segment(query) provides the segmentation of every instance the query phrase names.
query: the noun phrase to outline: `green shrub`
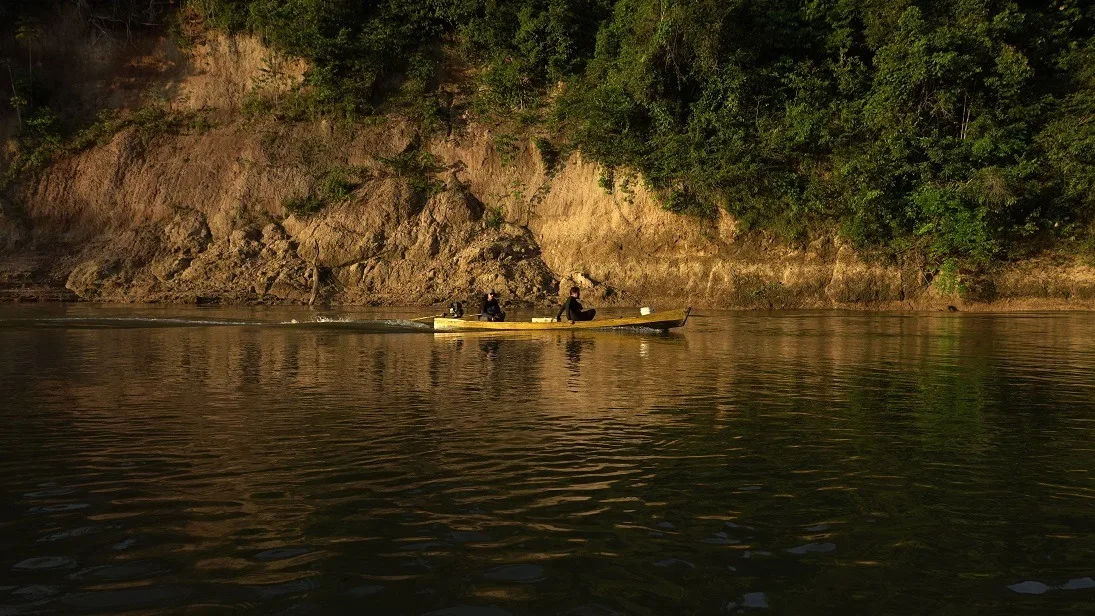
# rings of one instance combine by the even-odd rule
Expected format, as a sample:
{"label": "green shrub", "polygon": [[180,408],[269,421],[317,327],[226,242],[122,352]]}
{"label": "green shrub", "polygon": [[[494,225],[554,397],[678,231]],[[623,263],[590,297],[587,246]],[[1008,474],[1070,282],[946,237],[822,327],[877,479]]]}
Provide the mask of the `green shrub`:
{"label": "green shrub", "polygon": [[236,32],[244,30],[247,24],[249,15],[249,5],[253,4],[248,0],[187,0],[187,5],[199,13],[209,25],[231,32]]}
{"label": "green shrub", "polygon": [[412,147],[393,157],[380,157],[379,161],[384,165],[395,175],[405,180],[414,192],[421,195],[428,196],[438,193],[444,188],[444,184],[433,176],[442,169],[436,157],[431,153],[416,147]]}
{"label": "green shrub", "polygon": [[307,216],[321,211],[327,204],[325,201],[315,194],[310,193],[303,196],[288,197],[283,202],[284,208],[290,213],[300,217]]}
{"label": "green shrub", "polygon": [[500,206],[487,209],[484,218],[484,224],[488,229],[497,230],[505,223],[503,207]]}
{"label": "green shrub", "polygon": [[533,142],[539,153],[548,175],[553,175],[557,168],[560,161],[560,152],[558,148],[547,139],[543,137],[536,137]]}
{"label": "green shrub", "polygon": [[253,90],[245,95],[240,106],[240,112],[245,118],[252,119],[259,119],[267,117],[273,114],[275,107],[273,100],[258,91]]}
{"label": "green shrub", "polygon": [[716,212],[715,207],[710,203],[702,200],[689,190],[683,189],[676,189],[669,192],[662,201],[662,207],[671,212],[703,219],[712,218]]}
{"label": "green shrub", "polygon": [[495,149],[499,156],[503,165],[507,167],[512,165],[520,151],[520,147],[515,137],[508,134],[501,133],[494,136]]}
{"label": "green shrub", "polygon": [[486,104],[492,108],[507,112],[520,111],[533,104],[536,97],[536,93],[528,74],[522,70],[519,64],[511,60],[501,60],[493,63],[489,66],[482,79],[485,87],[484,97]]}
{"label": "green shrub", "polygon": [[612,167],[602,167],[599,173],[598,180],[598,185],[608,194],[612,194],[615,189],[615,169]]}
{"label": "green shrub", "polygon": [[918,190],[911,198],[912,210],[919,223],[914,232],[928,241],[929,255],[939,259],[963,256],[981,263],[990,261],[1000,249],[988,223],[988,212],[986,207],[969,202],[956,192],[932,187]]}
{"label": "green shrub", "polygon": [[358,185],[349,179],[349,170],[339,167],[330,170],[323,175],[320,181],[319,191],[325,200],[342,200],[346,198],[356,189]]}
{"label": "green shrub", "polygon": [[944,260],[934,278],[932,284],[933,288],[942,296],[959,296],[965,294],[965,288],[961,281],[959,267],[956,258],[952,257]]}
{"label": "green shrub", "polygon": [[623,178],[620,185],[622,193],[624,197],[624,201],[629,204],[633,204],[635,197],[635,186],[639,179],[637,174],[633,172],[628,172]]}
{"label": "green shrub", "polygon": [[345,200],[357,189],[366,178],[366,171],[360,168],[332,167],[320,174],[311,184],[307,193],[302,195],[288,197],[282,202],[286,211],[299,217],[304,217],[321,211],[329,205]]}

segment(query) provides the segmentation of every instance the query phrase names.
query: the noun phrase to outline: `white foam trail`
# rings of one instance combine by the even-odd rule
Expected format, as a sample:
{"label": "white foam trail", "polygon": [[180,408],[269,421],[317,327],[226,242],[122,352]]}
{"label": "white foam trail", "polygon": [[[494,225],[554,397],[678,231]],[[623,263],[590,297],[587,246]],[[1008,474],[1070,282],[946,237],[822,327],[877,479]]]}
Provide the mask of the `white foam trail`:
{"label": "white foam trail", "polygon": [[51,318],[29,319],[33,322],[92,323],[142,323],[184,325],[226,325],[231,326],[254,325],[262,325],[266,323],[259,321],[240,321],[153,317],[51,317]]}
{"label": "white foam trail", "polygon": [[304,320],[292,319],[280,322],[279,325],[306,325],[343,324],[365,327],[379,327],[397,329],[432,330],[432,325],[424,323],[401,319],[367,319],[361,320],[348,317],[335,317],[317,316],[312,319]]}

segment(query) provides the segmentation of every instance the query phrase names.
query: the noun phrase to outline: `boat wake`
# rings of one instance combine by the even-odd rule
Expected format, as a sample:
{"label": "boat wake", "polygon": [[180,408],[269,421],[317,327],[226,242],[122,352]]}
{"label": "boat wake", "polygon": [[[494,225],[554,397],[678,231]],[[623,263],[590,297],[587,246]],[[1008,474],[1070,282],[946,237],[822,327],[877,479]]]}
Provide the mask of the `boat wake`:
{"label": "boat wake", "polygon": [[205,319],[178,317],[111,317],[90,316],[86,317],[54,317],[32,318],[0,319],[0,322],[16,325],[27,325],[49,327],[86,328],[167,327],[247,326],[254,326],[267,324],[261,321],[251,320]]}
{"label": "boat wake", "polygon": [[397,332],[404,331],[409,332],[432,331],[432,324],[400,319],[359,319],[343,316],[335,317],[317,316],[310,319],[292,319],[278,323],[279,326],[288,326],[324,328],[333,329],[350,329],[385,332]]}
{"label": "boat wake", "polygon": [[364,319],[347,316],[330,316],[320,315],[298,319],[274,320],[174,316],[170,317],[142,316],[24,316],[13,318],[0,318],[0,323],[17,327],[75,329],[128,329],[238,327],[257,328],[278,328],[335,329],[385,333],[406,332],[423,332],[432,330],[431,324],[401,319]]}

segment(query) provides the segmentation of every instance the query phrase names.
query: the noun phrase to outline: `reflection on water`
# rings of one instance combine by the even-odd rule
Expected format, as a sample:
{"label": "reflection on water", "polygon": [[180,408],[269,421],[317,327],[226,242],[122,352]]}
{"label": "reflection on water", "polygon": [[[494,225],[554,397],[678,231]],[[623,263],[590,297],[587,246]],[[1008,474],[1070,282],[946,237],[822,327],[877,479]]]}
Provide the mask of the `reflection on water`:
{"label": "reflection on water", "polygon": [[1095,476],[1095,314],[1021,316],[719,313],[697,316],[681,334],[621,333],[432,334],[401,320],[410,312],[354,313],[316,324],[311,313],[287,310],[114,309],[77,307],[0,309],[0,456],[1,613],[233,610],[252,613],[629,614],[775,612],[1017,613],[1080,612],[1095,610]]}

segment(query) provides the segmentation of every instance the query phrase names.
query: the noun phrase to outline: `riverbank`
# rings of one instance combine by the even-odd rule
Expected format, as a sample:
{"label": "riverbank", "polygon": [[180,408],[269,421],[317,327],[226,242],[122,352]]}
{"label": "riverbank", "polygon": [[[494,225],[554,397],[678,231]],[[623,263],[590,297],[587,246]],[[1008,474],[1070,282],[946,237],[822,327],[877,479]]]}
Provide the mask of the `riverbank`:
{"label": "riverbank", "polygon": [[[107,144],[59,160],[22,192],[23,220],[8,221],[7,248],[0,262],[0,284],[6,299],[72,299],[81,301],[232,304],[435,305],[465,299],[492,287],[515,305],[552,305],[574,283],[594,305],[767,309],[826,308],[936,310],[952,305],[960,309],[991,311],[1095,308],[1095,269],[1078,257],[1044,256],[976,272],[933,267],[913,257],[899,258],[862,254],[833,234],[802,246],[791,246],[756,232],[742,232],[728,214],[704,221],[665,212],[641,186],[617,187],[610,193],[598,184],[600,169],[574,154],[550,171],[532,144],[519,144],[507,162],[498,154],[490,127],[470,125],[458,136],[421,145],[431,167],[417,170],[394,169],[391,161],[416,146],[410,125],[394,119],[386,125],[339,134],[322,124],[268,125],[261,129],[236,119],[197,134],[161,134],[145,141],[135,130],[121,132]],[[332,169],[354,169],[354,185],[346,196],[309,215],[287,211],[285,204]],[[302,149],[321,146],[314,160],[299,160]]]}
{"label": "riverbank", "polygon": [[91,146],[64,152],[40,171],[11,186],[0,219],[0,299],[12,301],[75,301],[164,303],[384,305],[439,305],[496,288],[511,305],[550,306],[575,283],[592,305],[765,309],[822,308],[1003,311],[1095,309],[1095,267],[1081,256],[1046,255],[975,270],[931,264],[916,252],[898,256],[860,252],[834,232],[797,246],[742,226],[726,212],[702,219],[666,212],[638,178],[606,172],[577,153],[556,153],[537,139],[513,136],[511,127],[462,114],[448,119],[448,131],[424,135],[415,122],[394,114],[351,125],[328,118],[287,120],[271,109],[255,112],[253,92],[286,95],[292,84],[261,85],[266,51],[253,38],[213,36],[184,52],[169,37],[99,62],[147,67],[138,87],[105,69],[96,74],[115,76],[93,84],[97,91],[139,90],[121,108],[130,120]]}

